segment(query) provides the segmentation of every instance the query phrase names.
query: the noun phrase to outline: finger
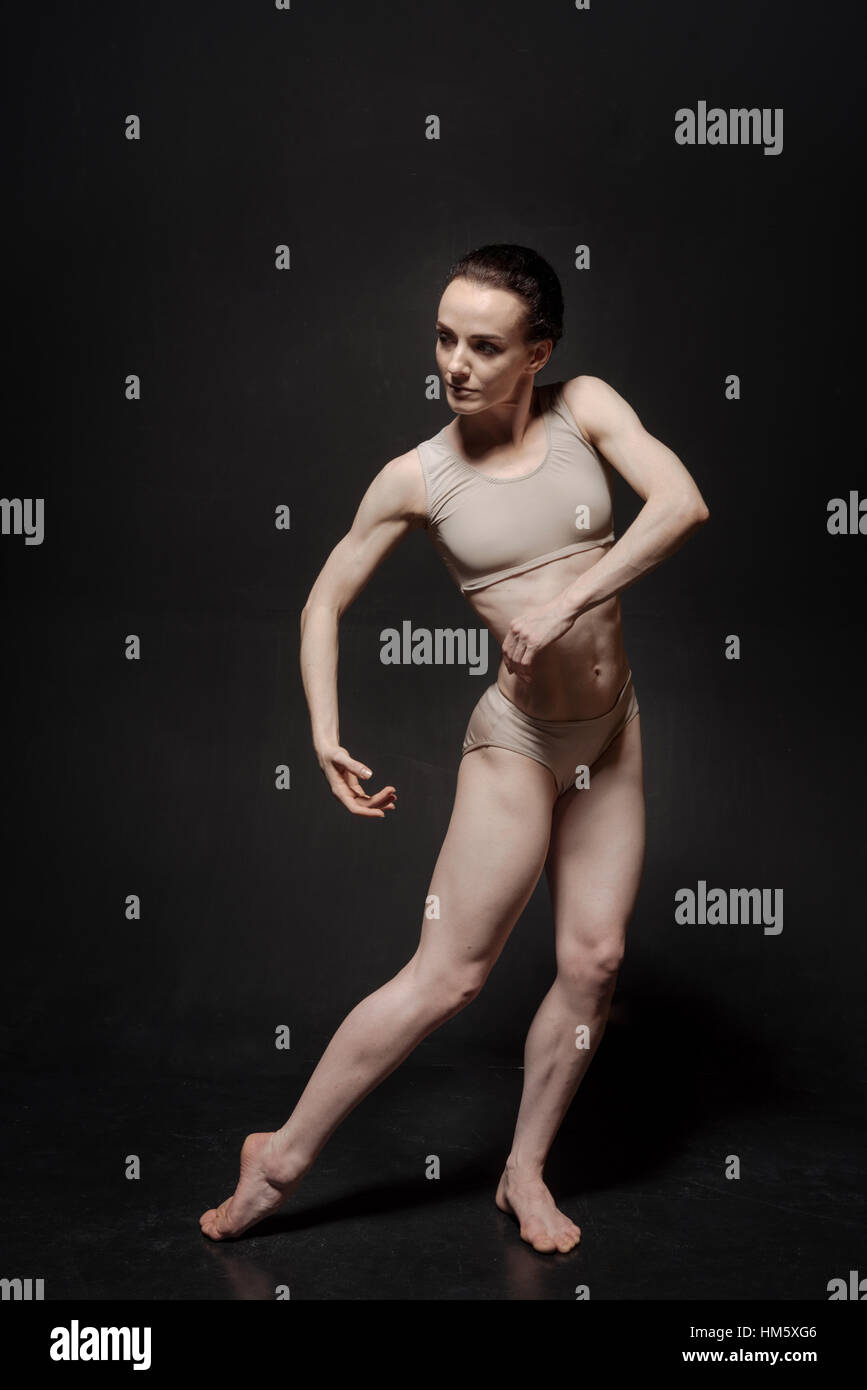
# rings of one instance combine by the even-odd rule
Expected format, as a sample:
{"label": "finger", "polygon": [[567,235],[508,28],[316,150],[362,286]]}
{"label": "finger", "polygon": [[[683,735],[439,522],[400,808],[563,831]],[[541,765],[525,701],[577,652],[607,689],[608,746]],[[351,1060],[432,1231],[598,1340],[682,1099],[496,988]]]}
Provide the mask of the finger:
{"label": "finger", "polygon": [[355,796],[342,783],[338,788],[331,788],[338,799],[353,815],[370,818],[385,818],[384,810],[370,806],[366,800]]}
{"label": "finger", "polygon": [[396,794],[393,788],[384,788],[364,799],[367,805],[381,808],[391,804],[396,800]]}
{"label": "finger", "polygon": [[372,794],[369,800],[369,804],[375,804],[379,805],[388,801],[396,800],[396,789],[391,786],[387,786]]}
{"label": "finger", "polygon": [[372,775],[372,770],[368,768],[365,764],[344,753],[336,752],[332,758],[333,765],[347,772],[368,778]]}
{"label": "finger", "polygon": [[347,805],[364,802],[369,799],[368,794],[361,786],[354,774],[345,771],[338,767],[329,770],[328,780],[332,790]]}
{"label": "finger", "polygon": [[362,788],[353,774],[346,774],[344,781],[355,796],[366,801],[370,805],[378,805],[395,794],[395,789],[390,785],[374,793],[368,793]]}
{"label": "finger", "polygon": [[334,793],[353,813],[382,816],[385,809],[395,809],[396,799],[396,789],[390,785],[370,796],[360,788],[356,790],[348,788],[346,779],[338,778],[336,784],[331,786]]}

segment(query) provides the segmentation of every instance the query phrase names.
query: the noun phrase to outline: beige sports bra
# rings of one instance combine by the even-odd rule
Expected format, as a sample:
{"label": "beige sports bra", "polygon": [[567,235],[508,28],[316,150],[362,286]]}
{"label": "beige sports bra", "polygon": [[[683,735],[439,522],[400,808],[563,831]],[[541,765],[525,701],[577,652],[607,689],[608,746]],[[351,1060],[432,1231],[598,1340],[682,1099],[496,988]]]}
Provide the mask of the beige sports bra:
{"label": "beige sports bra", "polygon": [[541,464],[527,475],[506,479],[487,476],[455,454],[444,438],[444,430],[417,445],[427,493],[427,527],[433,543],[463,593],[479,589],[573,553],[613,543],[613,468],[581,434],[562,396],[563,381],[534,388],[546,428],[547,452]]}

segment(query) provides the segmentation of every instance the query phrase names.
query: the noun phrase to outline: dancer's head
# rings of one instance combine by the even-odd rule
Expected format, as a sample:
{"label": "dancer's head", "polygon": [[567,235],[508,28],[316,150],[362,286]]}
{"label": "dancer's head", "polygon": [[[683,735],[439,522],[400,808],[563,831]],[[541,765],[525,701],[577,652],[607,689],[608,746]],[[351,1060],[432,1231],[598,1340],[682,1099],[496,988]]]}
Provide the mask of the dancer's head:
{"label": "dancer's head", "polygon": [[[559,280],[553,268],[534,250],[520,245],[493,244],[468,253],[450,267],[438,308],[436,357],[440,373],[446,384],[449,403],[453,409],[474,412],[500,401],[512,399],[528,378],[544,366],[563,333],[563,299]],[[464,384],[473,394],[456,394],[452,387]]]}

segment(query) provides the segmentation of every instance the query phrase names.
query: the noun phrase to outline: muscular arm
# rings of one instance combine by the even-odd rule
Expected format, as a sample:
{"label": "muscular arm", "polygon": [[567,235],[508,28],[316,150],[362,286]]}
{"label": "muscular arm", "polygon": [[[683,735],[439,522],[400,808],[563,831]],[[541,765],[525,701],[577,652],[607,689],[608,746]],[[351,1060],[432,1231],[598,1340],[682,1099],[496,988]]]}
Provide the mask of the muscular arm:
{"label": "muscular arm", "polygon": [[357,776],[370,776],[370,770],[353,758],[340,746],[337,688],[339,620],[367,583],[374,571],[409,532],[425,522],[425,490],[419,462],[414,450],[389,461],[371,482],[360,504],[350,529],[330,553],[309,594],[301,614],[300,664],[316,755],[334,794],[355,814],[384,817],[382,806],[393,801],[394,787],[386,787],[371,798],[364,793]]}
{"label": "muscular arm", "polygon": [[562,619],[571,621],[626,588],[678,550],[685,540],[709,518],[709,511],[693,478],[673,451],[646,432],[634,409],[612,388],[599,378],[584,375],[566,383],[563,396],[581,430],[646,502],[633,522],[599,562],[570,584],[551,605]]}
{"label": "muscular arm", "polygon": [[646,502],[631,525],[603,557],[542,608],[514,617],[501,648],[509,671],[529,683],[536,654],[566,633],[578,617],[631,585],[678,549],[691,533],[707,520],[710,513],[691,475],[673,451],[645,431],[636,413],[620,395],[599,378],[585,375],[564,383],[563,397],[579,428]]}

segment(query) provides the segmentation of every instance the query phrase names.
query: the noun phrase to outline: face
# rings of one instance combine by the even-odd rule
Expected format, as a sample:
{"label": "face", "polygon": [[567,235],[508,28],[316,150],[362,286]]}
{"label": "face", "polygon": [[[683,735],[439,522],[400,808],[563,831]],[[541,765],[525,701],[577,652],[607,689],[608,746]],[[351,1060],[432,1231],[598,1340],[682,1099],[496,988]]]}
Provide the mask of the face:
{"label": "face", "polygon": [[525,311],[524,301],[511,291],[481,286],[459,276],[448,285],[440,301],[436,325],[437,339],[436,354],[438,369],[445,383],[449,405],[458,413],[473,411],[513,398],[528,376],[541,369],[550,354],[551,341],[529,345],[523,340],[521,326]]}

